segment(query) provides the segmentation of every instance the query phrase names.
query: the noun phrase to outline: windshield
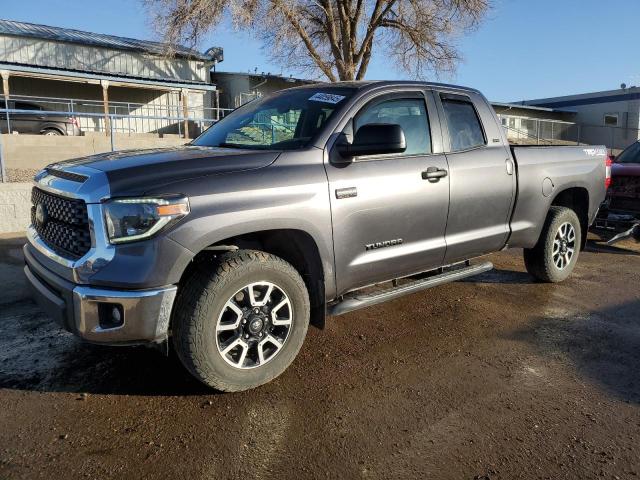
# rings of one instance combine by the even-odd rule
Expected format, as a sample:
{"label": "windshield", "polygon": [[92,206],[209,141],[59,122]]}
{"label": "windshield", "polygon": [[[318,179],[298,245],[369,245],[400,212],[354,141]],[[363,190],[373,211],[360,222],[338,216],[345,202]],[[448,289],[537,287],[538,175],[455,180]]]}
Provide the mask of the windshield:
{"label": "windshield", "polygon": [[623,151],[616,159],[616,163],[640,163],[640,142],[636,142]]}
{"label": "windshield", "polygon": [[341,107],[354,92],[353,88],[328,88],[321,89],[306,88],[289,90],[279,94],[250,102],[236,110],[214,125],[193,141],[192,145],[203,146],[256,149],[292,150],[307,147],[336,110]]}

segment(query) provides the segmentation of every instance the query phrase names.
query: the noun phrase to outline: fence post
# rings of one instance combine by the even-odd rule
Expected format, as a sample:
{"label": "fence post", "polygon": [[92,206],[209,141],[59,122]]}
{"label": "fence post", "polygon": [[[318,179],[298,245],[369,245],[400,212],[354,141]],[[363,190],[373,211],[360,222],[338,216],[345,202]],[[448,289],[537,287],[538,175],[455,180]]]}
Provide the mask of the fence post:
{"label": "fence post", "polygon": [[108,94],[109,80],[101,80],[100,82],[102,87],[103,95],[103,100],[104,118],[107,123],[104,128],[107,136],[112,130],[110,125],[111,119],[109,112],[109,98]]}
{"label": "fence post", "polygon": [[10,108],[8,103],[10,94],[9,81],[10,74],[9,71],[2,71],[1,74],[3,82],[4,104],[5,104],[7,124],[7,133],[11,133],[10,119],[10,115],[8,109]]}
{"label": "fence post", "polygon": [[111,147],[111,151],[113,152],[115,151],[114,142],[113,122],[113,118],[110,114],[109,117],[109,132]]}
{"label": "fence post", "polygon": [[189,138],[189,134],[188,127],[189,123],[188,116],[188,97],[189,89],[181,89],[182,103],[182,110],[184,121],[184,137],[187,141]]}
{"label": "fence post", "polygon": [[613,155],[614,143],[615,139],[614,138],[614,133],[615,135],[614,128],[612,127],[610,127],[611,133],[611,148],[610,146],[611,155]]}
{"label": "fence post", "polygon": [[0,132],[0,175],[2,183],[4,183],[8,182],[8,179],[6,174],[5,163],[5,158],[2,138],[2,134]]}

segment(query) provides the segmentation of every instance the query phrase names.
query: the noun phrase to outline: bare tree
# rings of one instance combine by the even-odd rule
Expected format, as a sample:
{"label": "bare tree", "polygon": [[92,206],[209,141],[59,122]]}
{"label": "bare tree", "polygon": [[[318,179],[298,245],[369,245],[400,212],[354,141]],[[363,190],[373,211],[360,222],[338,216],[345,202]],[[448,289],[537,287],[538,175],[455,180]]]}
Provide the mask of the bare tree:
{"label": "bare tree", "polygon": [[196,45],[204,34],[215,28],[225,17],[230,18],[236,28],[250,31],[263,41],[264,49],[279,63],[299,71],[320,72],[330,80],[359,80],[364,78],[374,50],[385,54],[391,68],[398,67],[414,78],[422,78],[429,72],[452,72],[461,58],[455,43],[458,36],[476,27],[487,12],[490,0],[144,0],[159,32],[169,44],[184,43]]}

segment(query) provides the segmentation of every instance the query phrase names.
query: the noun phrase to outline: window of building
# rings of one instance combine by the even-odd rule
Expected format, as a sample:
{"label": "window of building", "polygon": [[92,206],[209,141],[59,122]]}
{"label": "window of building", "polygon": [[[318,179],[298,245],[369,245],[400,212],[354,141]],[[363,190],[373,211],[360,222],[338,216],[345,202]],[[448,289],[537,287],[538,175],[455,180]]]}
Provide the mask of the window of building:
{"label": "window of building", "polygon": [[443,98],[442,103],[446,118],[451,142],[451,147],[452,151],[458,151],[465,150],[480,146],[485,145],[485,139],[481,124],[474,107],[470,101],[454,99]]}
{"label": "window of building", "polygon": [[618,126],[618,113],[609,113],[604,115],[604,125],[607,126]]}
{"label": "window of building", "polygon": [[430,131],[425,102],[419,98],[413,99],[392,99],[372,104],[363,108],[354,120],[354,131],[357,132],[358,128],[366,124],[378,124],[383,123],[400,125],[404,133],[407,147],[402,156],[428,154],[432,152]]}

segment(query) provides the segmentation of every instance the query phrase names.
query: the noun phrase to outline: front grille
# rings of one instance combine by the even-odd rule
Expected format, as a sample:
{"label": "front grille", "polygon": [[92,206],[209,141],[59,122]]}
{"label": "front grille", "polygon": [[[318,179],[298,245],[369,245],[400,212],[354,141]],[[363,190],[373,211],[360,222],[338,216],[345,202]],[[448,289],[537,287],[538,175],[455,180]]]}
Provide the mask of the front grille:
{"label": "front grille", "polygon": [[[91,246],[91,239],[86,205],[83,200],[67,198],[49,193],[34,186],[32,194],[31,223],[45,244],[59,255],[73,259],[79,258],[88,252]],[[41,204],[41,215],[38,215],[38,208]]]}

